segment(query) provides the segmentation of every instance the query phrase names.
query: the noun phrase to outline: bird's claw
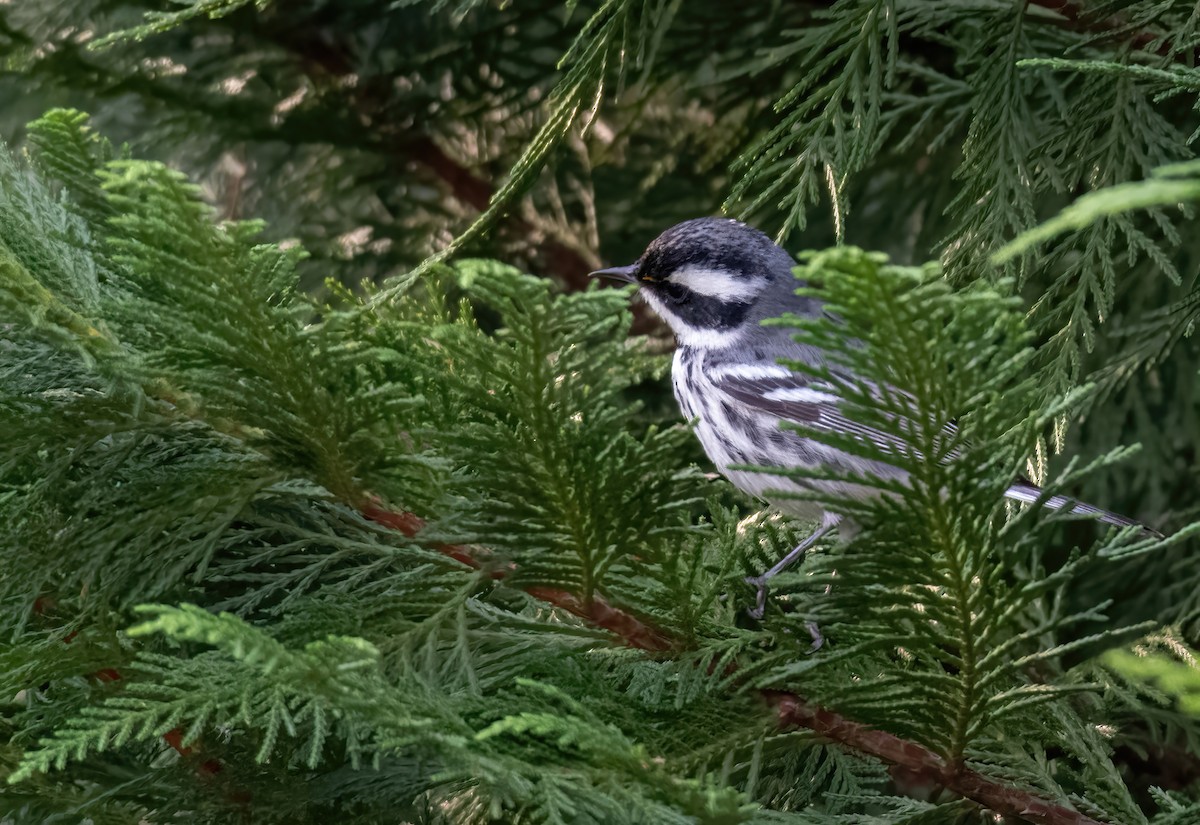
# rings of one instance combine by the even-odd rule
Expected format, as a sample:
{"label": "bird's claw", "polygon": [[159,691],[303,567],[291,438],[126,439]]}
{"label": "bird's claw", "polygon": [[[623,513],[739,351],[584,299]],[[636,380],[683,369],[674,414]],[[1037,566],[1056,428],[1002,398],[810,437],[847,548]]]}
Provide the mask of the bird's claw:
{"label": "bird's claw", "polygon": [[[757,593],[755,606],[746,610],[747,615],[752,619],[761,620],[765,614],[765,605],[768,592],[768,579],[762,575],[757,577],[748,577],[743,581],[756,587]],[[824,645],[824,637],[817,623],[813,621],[805,621],[805,627],[812,640],[809,654],[817,652]]]}
{"label": "bird's claw", "polygon": [[809,651],[810,654],[816,653],[824,644],[824,638],[817,623],[813,621],[805,621],[805,627],[813,641]]}
{"label": "bird's claw", "polygon": [[761,620],[765,613],[765,606],[768,590],[767,579],[762,576],[756,577],[747,577],[744,582],[756,586],[757,594],[755,606],[747,609],[747,615],[756,620]]}

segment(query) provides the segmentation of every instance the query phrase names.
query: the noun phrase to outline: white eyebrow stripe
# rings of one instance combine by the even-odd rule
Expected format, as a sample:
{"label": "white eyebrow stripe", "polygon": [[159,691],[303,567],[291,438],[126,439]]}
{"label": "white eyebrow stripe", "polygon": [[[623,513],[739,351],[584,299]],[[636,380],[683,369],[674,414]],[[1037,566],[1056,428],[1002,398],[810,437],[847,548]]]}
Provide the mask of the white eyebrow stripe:
{"label": "white eyebrow stripe", "polygon": [[666,278],[667,281],[683,286],[695,294],[735,301],[748,301],[757,295],[765,284],[765,279],[737,276],[728,270],[704,267],[697,265],[688,265],[678,269]]}

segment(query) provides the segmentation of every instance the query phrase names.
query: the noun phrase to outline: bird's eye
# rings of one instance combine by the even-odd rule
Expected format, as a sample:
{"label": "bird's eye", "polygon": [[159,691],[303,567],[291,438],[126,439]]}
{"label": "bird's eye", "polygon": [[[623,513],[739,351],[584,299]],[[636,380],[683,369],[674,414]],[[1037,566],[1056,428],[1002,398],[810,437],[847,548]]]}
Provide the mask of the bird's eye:
{"label": "bird's eye", "polygon": [[684,287],[676,283],[669,281],[665,281],[662,285],[662,292],[666,298],[675,304],[682,304],[689,298],[689,291]]}

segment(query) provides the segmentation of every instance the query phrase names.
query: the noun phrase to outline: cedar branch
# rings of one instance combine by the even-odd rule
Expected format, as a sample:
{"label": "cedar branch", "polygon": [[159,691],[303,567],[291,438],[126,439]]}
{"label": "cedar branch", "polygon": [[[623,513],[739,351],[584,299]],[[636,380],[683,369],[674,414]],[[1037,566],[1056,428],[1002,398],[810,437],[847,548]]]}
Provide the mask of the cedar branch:
{"label": "cedar branch", "polygon": [[[675,646],[669,637],[630,614],[610,605],[602,597],[594,596],[588,602],[563,589],[536,586],[525,589],[528,594],[562,609],[612,633],[629,646],[653,652],[665,652]],[[437,544],[435,549],[469,567],[488,571],[492,578],[499,579],[516,569],[513,565],[496,566],[483,548],[470,548],[457,545]],[[412,513],[390,511],[371,501],[360,509],[362,514],[370,520],[396,530],[408,537],[414,537],[425,525],[424,520]]]}
{"label": "cedar branch", "polygon": [[[789,692],[763,690],[762,695],[773,708],[780,728],[804,727],[829,740],[903,768],[998,813],[1015,816],[1037,825],[1105,825],[1085,814],[1038,797],[1028,791],[993,780],[959,763],[951,763],[923,745],[851,720]],[[667,652],[677,646],[670,635],[595,596],[590,603],[563,589],[530,586],[525,593],[580,617],[616,635],[626,646],[655,653]],[[388,510],[373,499],[360,508],[365,517],[412,538],[424,527],[425,521],[413,513]],[[511,565],[496,567],[484,549],[440,544],[435,549],[474,569],[488,569],[497,580],[516,569]]]}

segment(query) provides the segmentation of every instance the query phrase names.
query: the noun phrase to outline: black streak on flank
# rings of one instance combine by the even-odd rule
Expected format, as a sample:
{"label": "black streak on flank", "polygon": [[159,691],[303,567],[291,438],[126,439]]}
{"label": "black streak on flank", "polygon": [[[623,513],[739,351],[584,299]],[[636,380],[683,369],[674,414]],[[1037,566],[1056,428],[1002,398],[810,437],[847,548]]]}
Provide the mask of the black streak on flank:
{"label": "black streak on flank", "polygon": [[738,406],[726,401],[722,403],[722,411],[731,426],[745,430],[750,429],[753,425],[749,415],[745,409],[740,409]]}

